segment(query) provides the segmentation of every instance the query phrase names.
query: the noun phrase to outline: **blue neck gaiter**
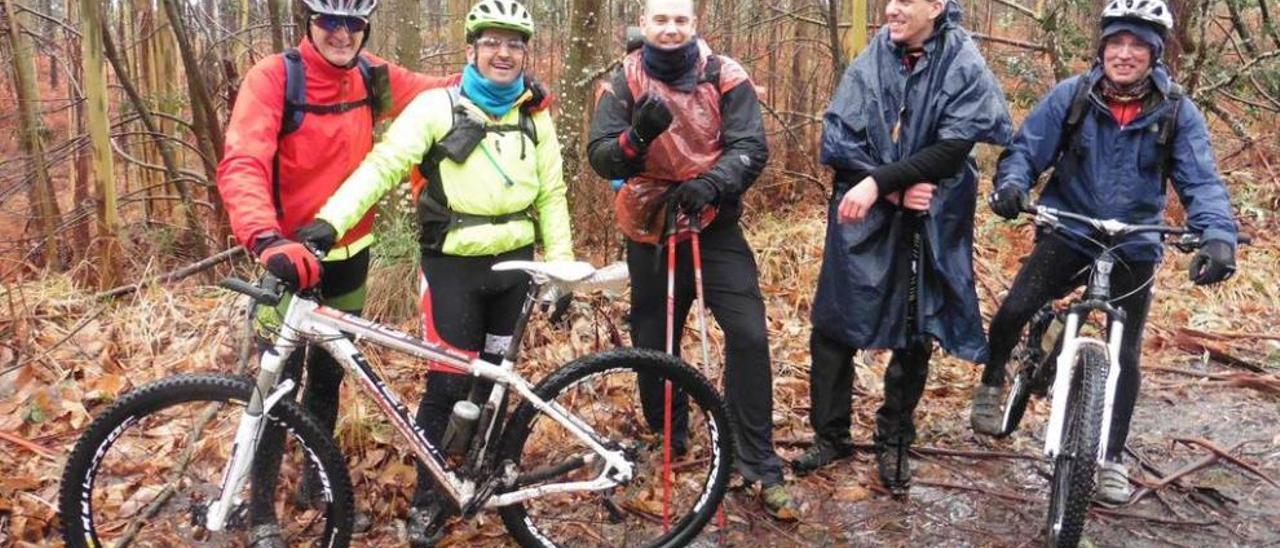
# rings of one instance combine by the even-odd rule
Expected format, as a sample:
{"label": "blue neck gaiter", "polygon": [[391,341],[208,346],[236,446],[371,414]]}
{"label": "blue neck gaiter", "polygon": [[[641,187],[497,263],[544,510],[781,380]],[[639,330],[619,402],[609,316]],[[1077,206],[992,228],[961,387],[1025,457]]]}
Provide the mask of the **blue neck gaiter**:
{"label": "blue neck gaiter", "polygon": [[496,84],[482,75],[474,64],[467,64],[464,69],[461,84],[464,95],[484,111],[492,116],[500,118],[510,111],[516,100],[525,92],[525,85],[523,75],[515,79],[512,83],[505,85]]}

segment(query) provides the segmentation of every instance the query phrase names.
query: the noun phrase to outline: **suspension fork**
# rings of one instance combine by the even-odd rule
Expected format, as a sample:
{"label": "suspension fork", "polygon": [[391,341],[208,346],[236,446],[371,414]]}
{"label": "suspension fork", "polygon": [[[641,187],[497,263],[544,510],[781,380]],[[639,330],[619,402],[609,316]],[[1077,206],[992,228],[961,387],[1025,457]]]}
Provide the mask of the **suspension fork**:
{"label": "suspension fork", "polygon": [[316,308],[314,304],[295,297],[290,300],[279,334],[271,347],[261,353],[260,370],[237,428],[231,451],[231,455],[223,472],[218,500],[210,504],[205,517],[206,529],[220,532],[225,526],[230,512],[239,501],[238,496],[249,477],[251,468],[266,423],[265,419],[275,405],[295,388],[295,383],[291,378],[279,383],[285,364],[290,356],[301,348],[299,333],[296,328],[310,310]]}

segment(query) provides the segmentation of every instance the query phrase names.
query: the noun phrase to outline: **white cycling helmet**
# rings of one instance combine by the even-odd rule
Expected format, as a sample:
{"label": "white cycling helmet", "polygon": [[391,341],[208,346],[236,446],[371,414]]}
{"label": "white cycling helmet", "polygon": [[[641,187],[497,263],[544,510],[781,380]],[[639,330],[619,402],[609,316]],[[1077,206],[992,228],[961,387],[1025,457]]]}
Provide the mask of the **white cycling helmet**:
{"label": "white cycling helmet", "polygon": [[307,9],[313,13],[326,15],[343,16],[351,16],[369,18],[378,6],[378,0],[301,0]]}
{"label": "white cycling helmet", "polygon": [[1138,20],[1146,22],[1154,26],[1160,32],[1167,33],[1173,31],[1173,19],[1172,14],[1164,0],[1110,0],[1104,9],[1101,18],[1103,25],[1112,20]]}

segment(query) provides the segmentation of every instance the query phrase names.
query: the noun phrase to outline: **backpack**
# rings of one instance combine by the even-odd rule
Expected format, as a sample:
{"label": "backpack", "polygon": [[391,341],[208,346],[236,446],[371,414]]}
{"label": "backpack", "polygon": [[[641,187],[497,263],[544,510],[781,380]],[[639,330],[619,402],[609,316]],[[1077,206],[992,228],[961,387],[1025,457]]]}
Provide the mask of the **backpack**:
{"label": "backpack", "polygon": [[[453,126],[428,149],[418,167],[418,175],[411,178],[411,197],[417,205],[417,213],[420,230],[420,243],[425,251],[441,252],[447,233],[457,229],[486,224],[500,224],[533,219],[533,212],[528,209],[501,215],[476,215],[454,211],[450,206],[442,184],[427,184],[428,180],[440,181],[439,166],[449,155],[441,144],[450,138],[457,128],[457,121],[466,115],[466,106],[461,104],[461,89],[457,85],[447,89]],[[485,124],[484,133],[494,132],[501,133],[516,131],[523,133],[537,147],[539,139],[531,111],[542,103],[541,97],[535,95],[535,99],[525,101],[518,109],[518,119],[516,124]],[[525,157],[524,140],[521,140],[521,159]],[[494,163],[495,168],[505,177],[501,167]]]}
{"label": "backpack", "polygon": [[[1089,105],[1091,88],[1087,77],[1081,77],[1076,85],[1067,114],[1053,165],[1065,168],[1061,170],[1055,168],[1055,176],[1064,182],[1069,181],[1081,153],[1078,134]],[[1173,103],[1171,108],[1167,109],[1158,122],[1157,151],[1160,159],[1161,179],[1165,179],[1170,172],[1172,163],[1172,146],[1175,136],[1178,116],[1182,100],[1185,95],[1183,88],[1177,83],[1172,82],[1165,100]],[[1062,160],[1067,157],[1069,152],[1076,161],[1063,166]],[[1059,177],[1059,171],[1063,172]]]}
{"label": "backpack", "polygon": [[288,48],[283,54],[286,71],[285,103],[280,134],[282,138],[300,128],[306,114],[311,113],[319,115],[341,114],[368,105],[372,110],[372,119],[376,121],[382,113],[391,110],[391,104],[389,77],[385,65],[374,66],[364,54],[357,55],[357,66],[367,91],[365,100],[322,105],[306,103],[306,76],[301,54],[297,48]]}
{"label": "backpack", "polygon": [[[296,48],[289,48],[282,53],[285,69],[285,99],[278,141],[300,128],[307,113],[323,116],[344,113],[367,105],[371,110],[371,118],[375,123],[382,113],[391,111],[389,74],[385,65],[374,66],[364,54],[357,54],[357,65],[366,89],[366,96],[364,100],[322,105],[306,103],[306,79],[305,68],[300,51]],[[279,153],[277,149],[272,165],[273,197],[278,219],[284,217],[281,194]]]}

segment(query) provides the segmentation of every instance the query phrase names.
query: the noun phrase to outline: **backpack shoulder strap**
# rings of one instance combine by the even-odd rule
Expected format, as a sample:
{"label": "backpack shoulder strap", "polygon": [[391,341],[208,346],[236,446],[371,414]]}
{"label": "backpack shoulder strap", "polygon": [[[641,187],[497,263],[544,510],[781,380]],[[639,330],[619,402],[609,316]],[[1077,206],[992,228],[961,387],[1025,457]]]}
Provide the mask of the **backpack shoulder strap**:
{"label": "backpack shoulder strap", "polygon": [[1161,158],[1162,180],[1172,172],[1173,150],[1173,142],[1175,137],[1178,118],[1180,109],[1185,93],[1182,87],[1176,83],[1171,84],[1165,100],[1171,103],[1159,122],[1159,131],[1156,144]]}
{"label": "backpack shoulder strap", "polygon": [[363,53],[358,56],[357,66],[365,86],[368,100],[372,113],[372,117],[375,122],[384,114],[392,111],[389,76],[387,65],[373,65],[372,61]]}
{"label": "backpack shoulder strap", "polygon": [[1066,151],[1075,148],[1077,135],[1088,107],[1090,90],[1087,74],[1081,76],[1078,80],[1072,94],[1072,98],[1065,118],[1063,122],[1062,131],[1060,135],[1055,163],[1061,160]]}
{"label": "backpack shoulder strap", "polygon": [[295,131],[301,126],[305,112],[302,107],[306,104],[306,79],[305,68],[299,50],[295,48],[289,48],[284,51],[282,56],[285,68],[285,97],[280,136],[280,138]]}
{"label": "backpack shoulder strap", "polygon": [[536,125],[532,119],[532,114],[530,110],[533,106],[526,102],[519,110],[518,125],[519,129],[532,141],[536,148],[539,142]]}
{"label": "backpack shoulder strap", "polygon": [[718,55],[712,54],[707,59],[703,68],[703,73],[698,83],[711,83],[719,93],[720,90],[722,61]]}

